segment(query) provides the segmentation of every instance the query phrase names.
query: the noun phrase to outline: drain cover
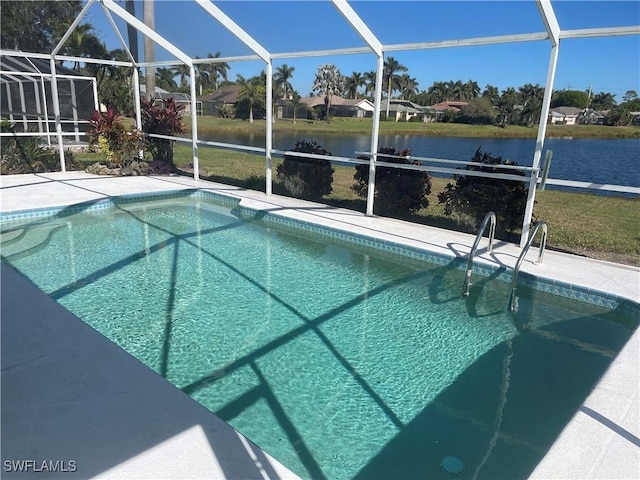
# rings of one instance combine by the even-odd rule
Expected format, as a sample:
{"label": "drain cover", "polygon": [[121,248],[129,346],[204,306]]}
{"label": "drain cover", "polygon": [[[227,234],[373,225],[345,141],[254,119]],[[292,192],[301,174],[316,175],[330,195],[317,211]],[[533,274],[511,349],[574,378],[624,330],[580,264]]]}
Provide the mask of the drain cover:
{"label": "drain cover", "polygon": [[463,472],[464,468],[464,462],[460,459],[454,456],[447,456],[441,461],[441,465],[444,470],[448,473],[453,475],[457,475]]}

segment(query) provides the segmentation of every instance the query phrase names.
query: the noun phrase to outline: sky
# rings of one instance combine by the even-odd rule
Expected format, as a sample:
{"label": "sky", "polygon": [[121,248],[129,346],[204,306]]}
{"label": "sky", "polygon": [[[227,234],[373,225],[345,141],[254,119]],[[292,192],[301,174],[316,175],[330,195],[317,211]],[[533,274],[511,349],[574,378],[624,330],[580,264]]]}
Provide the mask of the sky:
{"label": "sky", "polygon": [[[383,45],[546,32],[534,0],[502,1],[396,1],[392,0],[364,1],[355,0],[349,3]],[[517,88],[527,83],[545,85],[551,49],[549,40],[498,45],[443,48],[415,51],[398,51],[387,53],[408,68],[407,73],[418,81],[419,90],[426,90],[436,81],[475,80],[483,90],[487,84],[503,89],[510,87]],[[270,53],[289,53],[366,46],[361,37],[350,26],[331,2],[325,0],[257,1],[214,1],[217,6]],[[640,92],[640,35],[561,40],[554,90],[569,89],[613,93],[618,103],[629,89]],[[202,57],[219,52],[222,57],[252,55],[251,51],[196,3],[189,0],[155,0],[155,30],[190,57]],[[561,30],[640,25],[640,1],[597,1],[552,0]],[[274,71],[283,64],[295,67],[291,83],[302,97],[310,94],[318,65],[325,63],[334,63],[344,76],[376,69],[376,60],[374,54],[357,54],[278,59],[273,60]],[[100,38],[110,49],[122,46],[99,5],[94,3],[84,20],[93,24]],[[247,78],[258,74],[266,68],[262,61],[229,62],[228,79],[234,81],[239,73]],[[156,60],[176,60],[173,55],[157,46]],[[135,1],[136,16],[142,20],[142,1]],[[126,40],[126,25],[118,19],[117,23]],[[139,55],[143,58],[142,38]],[[119,5],[124,6],[124,0],[115,0]]]}

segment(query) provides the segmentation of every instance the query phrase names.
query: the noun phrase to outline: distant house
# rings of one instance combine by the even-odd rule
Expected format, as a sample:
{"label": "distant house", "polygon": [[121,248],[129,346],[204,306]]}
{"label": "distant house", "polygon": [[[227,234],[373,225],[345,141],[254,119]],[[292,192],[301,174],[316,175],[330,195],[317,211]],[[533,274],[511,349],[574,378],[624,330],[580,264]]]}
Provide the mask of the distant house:
{"label": "distant house", "polygon": [[[373,103],[366,99],[346,99],[336,95],[331,96],[331,115],[338,117],[353,117],[358,118],[371,117],[373,113],[374,109]],[[313,97],[305,97],[300,100],[303,103],[310,109],[324,106],[324,96],[315,96]]]}
{"label": "distant house", "polygon": [[548,120],[548,124],[556,124],[573,125],[577,124],[577,120],[580,114],[583,110],[579,108],[566,106],[557,107],[551,108],[549,113]]}
{"label": "distant house", "polygon": [[[425,115],[427,108],[410,101],[401,99],[391,99],[389,102],[389,119],[397,121],[409,121],[413,118],[418,118],[422,119],[430,117]],[[387,99],[381,101],[381,112],[387,113]]]}
{"label": "distant house", "polygon": [[238,100],[240,89],[240,85],[227,85],[229,86],[222,87],[215,92],[207,95],[201,96],[197,99],[202,103],[202,115],[219,115],[219,109],[223,107],[230,107],[234,109]]}
{"label": "distant house", "polygon": [[436,112],[436,121],[440,121],[445,114],[445,112],[450,111],[456,113],[460,112],[463,107],[469,105],[469,103],[464,101],[444,101],[430,106],[429,108]]}
{"label": "distant house", "polygon": [[[159,87],[155,87],[154,103],[163,103],[172,98],[176,104],[183,106],[182,115],[191,115],[191,98],[189,94],[178,92],[170,92]],[[146,87],[143,83],[140,87],[140,92],[142,96],[146,96]],[[201,108],[200,104],[197,101],[196,106],[197,111],[200,112]]]}

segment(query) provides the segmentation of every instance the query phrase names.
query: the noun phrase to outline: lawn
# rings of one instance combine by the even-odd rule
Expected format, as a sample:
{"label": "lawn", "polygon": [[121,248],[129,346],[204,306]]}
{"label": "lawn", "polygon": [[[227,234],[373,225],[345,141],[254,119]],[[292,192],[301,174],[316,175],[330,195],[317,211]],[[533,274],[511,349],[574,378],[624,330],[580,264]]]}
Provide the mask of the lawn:
{"label": "lawn", "polygon": [[[537,125],[530,127],[515,125],[509,125],[504,128],[493,125],[475,125],[452,123],[401,122],[383,121],[380,125],[380,134],[411,134],[433,136],[472,137],[493,137],[536,138],[538,129]],[[274,132],[363,134],[371,134],[372,119],[342,118],[335,118],[330,121],[319,121],[297,120],[295,124],[290,119],[278,120],[273,125]],[[640,138],[640,127],[616,127],[592,125],[547,125],[547,137],[604,138]],[[200,116],[198,120],[198,134],[222,132],[258,133],[264,135],[266,125],[264,120],[257,120],[252,123],[237,119],[225,119],[212,116]],[[190,132],[191,118],[185,117],[187,126]]]}

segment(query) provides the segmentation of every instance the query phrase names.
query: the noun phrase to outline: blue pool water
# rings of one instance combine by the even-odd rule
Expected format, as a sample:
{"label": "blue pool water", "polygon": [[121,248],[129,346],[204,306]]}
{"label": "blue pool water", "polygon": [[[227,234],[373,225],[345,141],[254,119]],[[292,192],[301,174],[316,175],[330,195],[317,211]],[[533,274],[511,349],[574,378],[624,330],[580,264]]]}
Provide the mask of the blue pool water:
{"label": "blue pool water", "polygon": [[306,478],[526,478],[637,326],[637,319],[617,311],[519,287],[520,309],[517,315],[505,311],[509,285],[493,277],[475,278],[470,297],[462,298],[463,261],[450,259],[439,265],[341,241],[322,241],[315,236],[277,227],[264,218],[202,198],[188,197],[149,202],[124,202],[109,210],[80,213],[2,225],[2,259],[75,314],[240,431],[295,472]]}

